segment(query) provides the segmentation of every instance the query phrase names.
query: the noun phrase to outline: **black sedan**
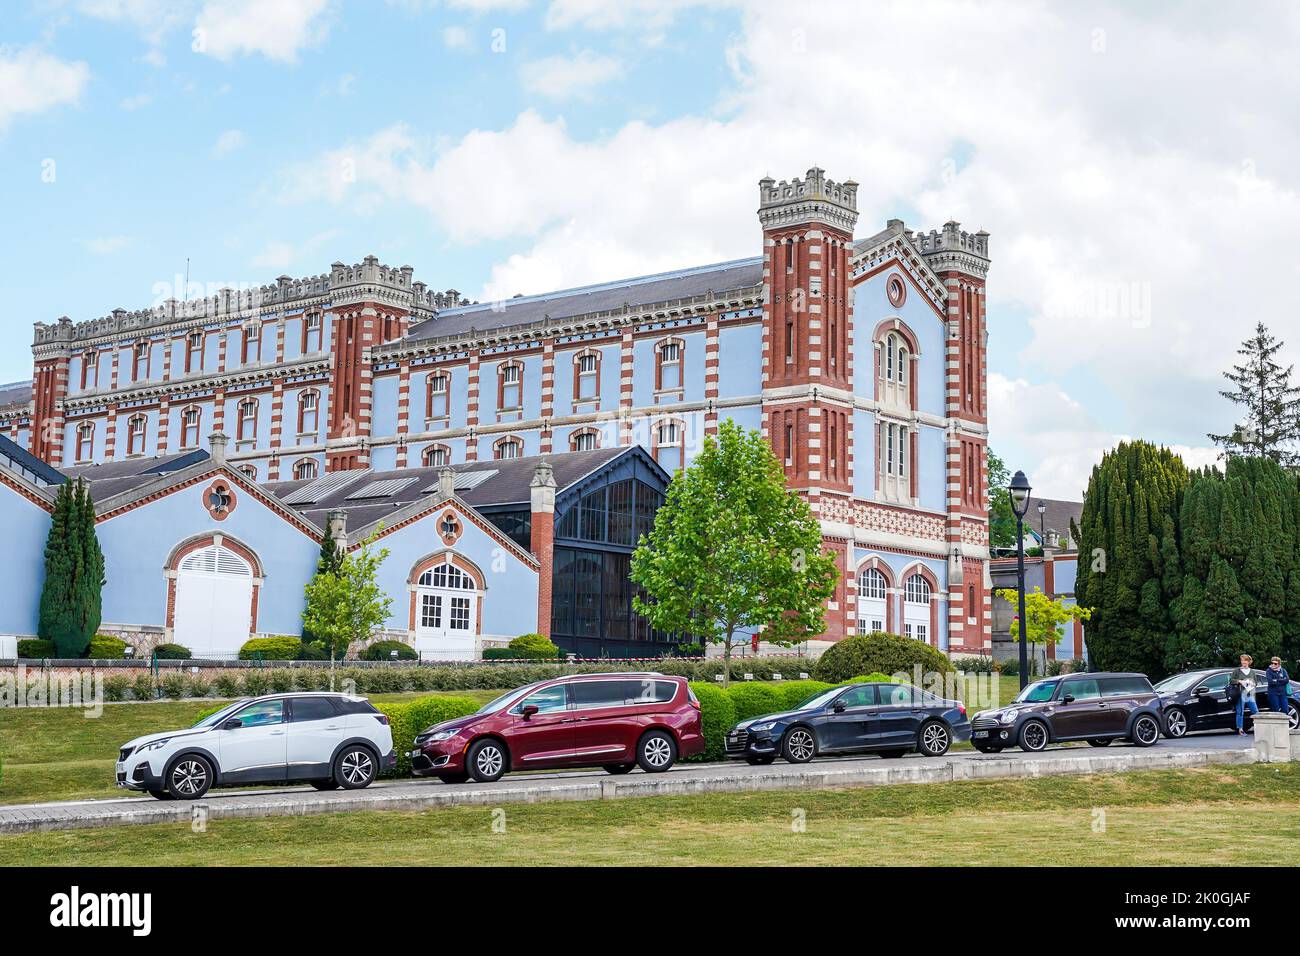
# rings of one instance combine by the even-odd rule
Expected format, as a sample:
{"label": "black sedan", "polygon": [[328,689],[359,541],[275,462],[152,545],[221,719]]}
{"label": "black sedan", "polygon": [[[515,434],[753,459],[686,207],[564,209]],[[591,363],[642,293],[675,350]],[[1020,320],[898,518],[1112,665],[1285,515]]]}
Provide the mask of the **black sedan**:
{"label": "black sedan", "polygon": [[[1232,671],[1231,667],[1188,672],[1172,676],[1156,684],[1155,689],[1162,699],[1166,736],[1179,738],[1193,731],[1216,730],[1235,730],[1235,704],[1228,698],[1227,689]],[[1290,726],[1294,729],[1300,722],[1300,683],[1290,681],[1288,698]],[[1256,698],[1260,712],[1270,710],[1264,670],[1255,670]],[[1247,712],[1246,720],[1249,725],[1250,716]]]}
{"label": "black sedan", "polygon": [[963,704],[943,699],[910,685],[890,683],[865,683],[836,687],[814,695],[792,710],[739,722],[726,736],[725,755],[757,765],[772,763],[778,755],[792,763],[804,763],[819,755],[877,753],[883,757],[899,757],[913,750],[929,757],[945,754],[953,742],[969,740],[971,730]]}

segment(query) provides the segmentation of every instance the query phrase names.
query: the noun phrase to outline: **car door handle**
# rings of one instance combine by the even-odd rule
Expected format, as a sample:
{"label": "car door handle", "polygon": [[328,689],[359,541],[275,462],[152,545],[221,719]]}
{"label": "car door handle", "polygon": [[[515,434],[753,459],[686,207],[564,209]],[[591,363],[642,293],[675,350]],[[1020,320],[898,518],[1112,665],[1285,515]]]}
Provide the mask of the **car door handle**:
{"label": "car door handle", "polygon": [[340,729],[338,725],[328,725],[324,728],[327,730],[335,730]]}
{"label": "car door handle", "polygon": [[283,730],[278,730],[276,731],[272,731],[268,734],[272,736],[282,735],[286,732]]}

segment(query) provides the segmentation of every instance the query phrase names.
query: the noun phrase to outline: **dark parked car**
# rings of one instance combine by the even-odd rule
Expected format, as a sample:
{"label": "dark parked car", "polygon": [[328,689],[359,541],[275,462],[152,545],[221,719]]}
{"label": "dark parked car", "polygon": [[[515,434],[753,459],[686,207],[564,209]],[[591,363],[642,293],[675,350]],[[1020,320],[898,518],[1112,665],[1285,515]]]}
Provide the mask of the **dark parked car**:
{"label": "dark parked car", "polygon": [[704,750],[700,706],[684,678],[651,673],[622,673],[572,676],[542,681],[511,691],[489,703],[474,714],[435,725],[417,736],[410,755],[415,776],[436,776],[448,783],[494,781],[510,770],[547,769],[600,766],[613,775],[626,773],[638,766],[649,773],[668,771],[678,758],[696,755]]}
{"label": "dark parked car", "polygon": [[[1154,686],[1163,703],[1165,734],[1172,738],[1179,738],[1192,731],[1211,730],[1235,730],[1235,704],[1228,699],[1227,690],[1232,668],[1216,668],[1183,673],[1166,678]],[[1294,729],[1300,722],[1300,684],[1291,680],[1288,691],[1290,727]],[[1269,710],[1265,671],[1255,670],[1257,704],[1261,712]],[[1248,711],[1244,718],[1250,722]]]}
{"label": "dark parked car", "polygon": [[726,736],[725,755],[757,765],[772,763],[778,755],[792,763],[804,763],[822,754],[877,753],[884,757],[899,757],[912,750],[928,756],[942,756],[953,742],[968,740],[971,729],[962,703],[943,699],[914,686],[889,683],[865,683],[833,688],[814,695],[790,711],[761,716],[738,723]]}
{"label": "dark parked car", "polygon": [[1040,751],[1054,741],[1087,740],[1092,746],[1105,746],[1117,739],[1127,739],[1141,748],[1158,742],[1163,724],[1160,699],[1146,676],[1132,673],[1083,673],[1036,681],[1025,687],[1012,703],[1005,707],[976,714],[972,721],[972,743],[980,752],[993,753],[1015,744],[1030,752]]}

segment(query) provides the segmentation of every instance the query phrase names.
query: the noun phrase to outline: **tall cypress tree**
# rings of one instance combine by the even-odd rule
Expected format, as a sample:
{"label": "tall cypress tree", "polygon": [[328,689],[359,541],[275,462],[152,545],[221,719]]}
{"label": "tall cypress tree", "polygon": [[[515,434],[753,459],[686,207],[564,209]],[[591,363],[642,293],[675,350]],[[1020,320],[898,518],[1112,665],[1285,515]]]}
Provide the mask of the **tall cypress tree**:
{"label": "tall cypress tree", "polygon": [[1080,557],[1075,597],[1080,605],[1094,609],[1087,628],[1087,643],[1093,663],[1103,669],[1132,670],[1154,674],[1163,673],[1166,644],[1173,622],[1165,581],[1178,571],[1175,517],[1181,506],[1189,475],[1181,459],[1166,448],[1139,441],[1119,444],[1092,471],[1078,528]]}
{"label": "tall cypress tree", "polygon": [[100,623],[104,567],[104,562],[95,531],[93,502],[84,481],[66,481],[57,494],[45,551],[45,578],[40,604],[38,624],[39,637],[54,642],[58,654],[63,657],[75,657],[84,652]]}
{"label": "tall cypress tree", "polygon": [[1246,409],[1246,418],[1227,435],[1209,434],[1209,438],[1224,448],[1229,455],[1259,455],[1285,465],[1300,463],[1300,386],[1291,385],[1292,366],[1283,368],[1274,359],[1285,343],[1274,338],[1261,321],[1252,336],[1243,342],[1237,353],[1245,358],[1243,362],[1223,374],[1234,387],[1220,394]]}

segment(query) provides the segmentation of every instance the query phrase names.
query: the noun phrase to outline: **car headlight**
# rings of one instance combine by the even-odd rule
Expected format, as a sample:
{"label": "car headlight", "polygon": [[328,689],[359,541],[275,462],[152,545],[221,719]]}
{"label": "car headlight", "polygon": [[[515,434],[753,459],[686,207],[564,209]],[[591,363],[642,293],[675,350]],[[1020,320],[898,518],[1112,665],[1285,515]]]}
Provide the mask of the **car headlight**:
{"label": "car headlight", "polygon": [[147,752],[161,749],[169,743],[170,739],[168,738],[164,738],[149,743],[138,748],[137,752]]}
{"label": "car headlight", "polygon": [[1001,724],[1008,725],[1015,722],[1017,715],[1017,711],[1013,710],[1006,710],[1001,713],[999,717],[999,721]]}
{"label": "car headlight", "polygon": [[459,729],[437,731],[431,734],[427,739],[432,742],[446,740],[456,736],[460,732]]}
{"label": "car headlight", "polygon": [[775,726],[775,722],[767,722],[763,723],[751,725],[748,729],[752,732],[765,731],[769,731]]}

